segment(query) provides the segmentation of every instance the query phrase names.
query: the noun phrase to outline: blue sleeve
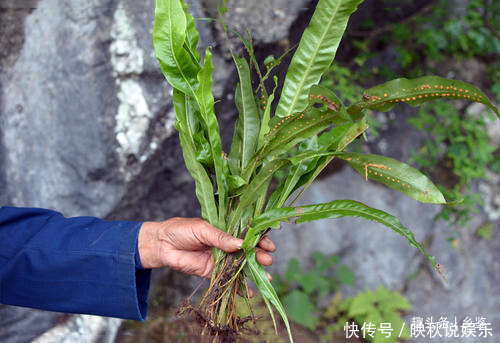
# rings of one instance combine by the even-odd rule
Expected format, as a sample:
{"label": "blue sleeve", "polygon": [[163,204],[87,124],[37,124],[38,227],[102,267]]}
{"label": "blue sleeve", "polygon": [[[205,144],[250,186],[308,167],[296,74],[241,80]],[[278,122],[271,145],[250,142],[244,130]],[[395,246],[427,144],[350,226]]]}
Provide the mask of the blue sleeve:
{"label": "blue sleeve", "polygon": [[66,218],[57,212],[42,209],[3,207],[0,210],[0,303],[61,312],[81,313],[140,320],[144,320],[147,314],[151,270],[136,268],[137,237],[142,222],[118,221],[107,221],[91,217]]}

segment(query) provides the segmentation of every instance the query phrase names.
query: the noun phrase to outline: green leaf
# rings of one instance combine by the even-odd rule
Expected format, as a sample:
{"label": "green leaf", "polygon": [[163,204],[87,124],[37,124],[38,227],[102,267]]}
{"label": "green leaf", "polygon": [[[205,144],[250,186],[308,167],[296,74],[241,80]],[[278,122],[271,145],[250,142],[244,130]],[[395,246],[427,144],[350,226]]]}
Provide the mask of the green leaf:
{"label": "green leaf", "polygon": [[196,62],[199,63],[201,59],[201,57],[197,49],[199,38],[199,33],[195,25],[195,20],[188,10],[187,5],[183,0],[182,2],[183,9],[186,17],[186,39],[185,44],[187,45],[186,49],[190,52]]}
{"label": "green leaf", "polygon": [[412,106],[417,106],[430,101],[438,99],[453,99],[475,101],[483,104],[490,108],[500,118],[500,112],[491,102],[483,92],[473,85],[460,81],[448,79],[436,76],[429,76],[413,79],[399,78],[367,90],[362,100],[352,105],[348,109],[348,113],[353,114],[358,113],[365,109],[385,111],[389,110],[399,103],[406,103]]}
{"label": "green leaf", "polygon": [[288,263],[286,273],[285,271],[285,276],[286,280],[290,282],[293,281],[299,281],[300,277],[302,274],[300,263],[297,258],[291,258]]}
{"label": "green leaf", "polygon": [[353,270],[349,267],[345,265],[341,265],[337,268],[336,272],[337,276],[342,284],[350,286],[354,286],[355,282],[355,275]]}
{"label": "green leaf", "polygon": [[417,248],[431,261],[432,265],[436,268],[435,258],[427,253],[423,247],[415,238],[412,232],[401,224],[397,218],[385,212],[367,206],[359,202],[348,200],[336,200],[331,202],[319,204],[294,207],[287,207],[272,209],[265,212],[254,219],[243,243],[242,249],[253,249],[257,244],[260,239],[261,234],[269,227],[274,228],[279,227],[280,221],[286,221],[293,217],[298,217],[295,222],[297,224],[321,219],[332,218],[338,218],[347,216],[360,217],[369,220],[375,221],[390,228],[404,237],[408,240],[409,244]]}
{"label": "green leaf", "polygon": [[242,187],[247,184],[245,180],[239,176],[235,175],[229,175],[227,178],[229,190],[230,191],[236,190]]}
{"label": "green leaf", "polygon": [[306,294],[298,290],[294,290],[286,295],[283,300],[283,303],[287,311],[287,314],[297,323],[304,326],[309,329],[314,330],[318,324],[318,320],[314,317],[314,313],[315,307],[310,301]]}
{"label": "green leaf", "polygon": [[274,80],[275,85],[272,93],[269,97],[267,101],[267,104],[264,111],[262,118],[261,128],[259,134],[258,145],[258,149],[260,149],[264,143],[264,139],[265,135],[269,132],[270,128],[269,127],[270,115],[273,101],[274,101],[275,94],[278,84],[278,80],[276,76],[275,75]]}
{"label": "green leaf", "polygon": [[235,127],[233,141],[229,156],[231,171],[234,175],[240,175],[242,169],[246,167],[249,161],[254,154],[257,148],[257,143],[260,130],[260,118],[252,87],[249,67],[245,59],[237,56],[233,56],[240,80],[236,91],[235,100],[239,114]]}
{"label": "green leaf", "polygon": [[216,175],[219,210],[219,215],[218,228],[225,231],[226,195],[226,177],[223,166],[223,158],[221,141],[219,127],[214,109],[214,98],[211,91],[213,66],[211,60],[211,53],[207,47],[205,54],[204,64],[198,75],[199,87],[195,93],[197,101],[199,105],[201,114],[208,136]]}
{"label": "green leaf", "polygon": [[[310,160],[304,160],[304,161],[296,163],[292,166],[288,175],[282,187],[281,187],[275,191],[279,194],[279,199],[274,203],[270,203],[272,208],[279,207],[283,206],[285,202],[293,191],[301,176],[306,173],[310,170]],[[313,152],[318,150],[317,136],[313,136],[302,144],[298,151],[308,151]]]}
{"label": "green leaf", "polygon": [[276,117],[287,117],[295,113],[303,111],[307,106],[309,91],[311,87],[319,82],[321,77],[331,64],[334,58],[341,39],[344,33],[349,17],[363,0],[320,0],[316,8],[308,27],[304,32],[298,47],[289,66],[276,112]]}
{"label": "green leaf", "polygon": [[348,312],[348,316],[352,318],[353,317],[361,315],[366,315],[370,313],[378,312],[375,306],[377,300],[374,293],[368,288],[366,291],[359,294],[353,298],[350,304]]}
{"label": "green leaf", "polygon": [[262,195],[262,189],[267,190],[266,185],[268,185],[268,180],[273,176],[276,171],[286,167],[291,163],[286,159],[278,159],[270,161],[266,161],[258,173],[253,178],[249,184],[241,189],[241,195],[236,209],[231,213],[228,227],[229,227],[230,232],[235,232],[236,228],[236,224],[244,209],[258,200]]}
{"label": "green leaf", "polygon": [[329,284],[324,278],[315,271],[310,271],[300,277],[299,282],[300,286],[301,286],[306,294],[311,295],[316,291],[318,291],[321,289],[328,289]]}
{"label": "green leaf", "polygon": [[196,190],[196,195],[201,206],[203,218],[213,224],[218,223],[218,216],[215,201],[212,182],[206,170],[201,163],[197,161],[193,130],[193,126],[187,124],[193,121],[188,119],[188,117],[194,117],[193,108],[189,101],[189,97],[178,90],[174,88],[173,93],[173,100],[174,106],[178,120],[175,125],[178,131],[184,159],[187,168],[195,182]]}
{"label": "green leaf", "polygon": [[368,178],[379,181],[392,188],[397,190],[410,197],[421,202],[428,203],[443,204],[447,202],[440,190],[433,184],[429,178],[424,175],[418,170],[406,164],[384,156],[370,154],[350,153],[344,153],[337,156],[337,157],[345,160],[358,172],[366,178]]}
{"label": "green leaf", "polygon": [[316,135],[330,126],[330,125],[338,120],[340,115],[338,111],[321,109],[310,106],[303,112],[294,114],[288,117],[284,118],[273,117],[269,123],[270,129],[269,133],[265,136],[265,142],[262,150],[259,156],[277,156],[287,151],[292,147],[299,143]]}
{"label": "green leaf", "polygon": [[[349,123],[335,127],[321,135],[318,141],[323,151],[342,151],[356,138],[366,131],[368,127],[364,116],[360,121],[353,123]],[[335,158],[335,154],[328,156],[318,157],[308,161],[309,170],[306,174],[302,175],[300,179],[295,186],[294,191],[303,185],[303,188],[293,201],[292,204],[297,200],[312,183],[326,166]]]}
{"label": "green leaf", "polygon": [[[290,342],[293,343],[293,339],[291,333],[290,327],[286,313],[272,285],[267,277],[266,272],[261,265],[257,262],[256,257],[255,249],[250,249],[245,251],[246,256],[247,260],[246,266],[248,271],[247,275],[251,277],[252,281],[254,281],[258,288],[260,293],[266,301],[266,303],[269,302],[273,305],[280,314],[286,326]],[[271,310],[270,312],[274,319],[274,317]]]}
{"label": "green leaf", "polygon": [[[153,40],[155,52],[162,71],[169,83],[175,88],[190,96],[194,96],[196,90],[198,86],[198,81],[197,76],[201,66],[192,59],[192,54],[185,49],[186,33],[188,26],[187,14],[180,0],[156,0],[155,19],[153,31]],[[191,36],[191,45],[193,42],[192,32],[189,31]]]}

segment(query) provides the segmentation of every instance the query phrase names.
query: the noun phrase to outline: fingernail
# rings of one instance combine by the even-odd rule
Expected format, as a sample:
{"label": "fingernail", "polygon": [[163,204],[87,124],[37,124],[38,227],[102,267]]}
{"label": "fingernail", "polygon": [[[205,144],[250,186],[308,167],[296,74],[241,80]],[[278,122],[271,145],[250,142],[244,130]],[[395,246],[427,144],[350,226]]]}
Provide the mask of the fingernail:
{"label": "fingernail", "polygon": [[237,242],[236,240],[236,245],[238,249],[242,249],[241,248],[243,244],[243,241],[242,240],[238,240]]}

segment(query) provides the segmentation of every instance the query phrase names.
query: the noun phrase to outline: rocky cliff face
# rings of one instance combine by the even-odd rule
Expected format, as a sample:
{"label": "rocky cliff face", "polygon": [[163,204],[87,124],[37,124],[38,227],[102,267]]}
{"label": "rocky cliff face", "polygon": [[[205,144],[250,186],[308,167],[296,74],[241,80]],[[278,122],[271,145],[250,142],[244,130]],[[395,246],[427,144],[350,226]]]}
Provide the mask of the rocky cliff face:
{"label": "rocky cliff face", "polygon": [[[43,0],[21,2],[12,0],[1,3],[0,15],[0,205],[50,207],[68,216],[89,215],[112,219],[138,219],[159,220],[173,216],[197,216],[199,211],[194,194],[194,185],[183,164],[181,152],[175,132],[170,87],[166,84],[155,59],[151,37],[155,0]],[[420,205],[371,183],[356,188],[347,181],[356,176],[346,169],[311,188],[306,200],[317,202],[341,198],[353,198],[400,215],[408,226],[414,228],[419,239],[428,241],[434,254],[440,253],[450,271],[450,285],[443,285],[426,269],[413,280],[406,279],[422,267],[423,259],[400,238],[377,227],[362,222],[326,222],[303,229],[289,228],[272,236],[282,249],[276,254],[275,270],[283,271],[290,256],[298,256],[305,261],[315,250],[342,255],[347,264],[355,265],[358,289],[382,283],[407,292],[415,305],[415,313],[431,313],[436,316],[444,312],[470,313],[491,312],[498,308],[500,295],[493,285],[498,282],[500,266],[490,261],[500,261],[495,245],[479,241],[468,231],[464,231],[463,248],[449,252],[444,241],[449,229],[431,222],[435,209]],[[249,27],[262,55],[297,41],[315,2],[304,0],[281,1],[235,1],[229,23],[237,28]],[[83,316],[72,316],[0,305],[0,341],[7,343],[29,342],[65,319],[65,324],[39,338],[37,342],[64,342],[62,336],[78,330],[97,334],[77,337],[87,342],[115,336],[119,323],[115,320]],[[231,100],[235,83],[230,62],[224,52],[225,43],[218,29],[205,22],[199,22],[202,45],[214,45],[214,92],[218,98]],[[217,105],[225,142],[232,136],[234,106],[228,101]],[[408,127],[401,127],[387,140],[391,145],[411,147],[413,136],[406,134]],[[190,1],[196,17],[213,14],[215,0]],[[154,277],[170,277],[178,285],[190,284],[187,277],[168,271]],[[171,290],[171,298],[180,298],[190,291],[179,285]],[[375,6],[371,4],[357,15],[364,19]],[[446,307],[454,299],[465,306]],[[493,240],[498,237],[498,220]]]}

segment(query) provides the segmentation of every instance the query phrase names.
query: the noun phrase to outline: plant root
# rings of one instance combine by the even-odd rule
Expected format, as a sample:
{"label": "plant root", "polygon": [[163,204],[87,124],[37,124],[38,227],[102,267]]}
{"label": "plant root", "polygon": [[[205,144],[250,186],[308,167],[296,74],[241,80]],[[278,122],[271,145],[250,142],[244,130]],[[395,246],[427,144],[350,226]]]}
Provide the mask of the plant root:
{"label": "plant root", "polygon": [[251,316],[241,318],[237,316],[236,306],[237,292],[247,293],[248,289],[243,282],[243,275],[240,274],[242,264],[246,256],[237,253],[226,255],[225,259],[222,263],[221,270],[213,280],[198,306],[194,306],[191,302],[189,298],[180,306],[177,312],[179,316],[193,315],[196,322],[201,329],[201,335],[214,338],[209,342],[218,343],[248,343],[256,341],[243,337],[249,335],[254,337],[261,334],[255,325],[260,316],[255,316],[251,310]]}

